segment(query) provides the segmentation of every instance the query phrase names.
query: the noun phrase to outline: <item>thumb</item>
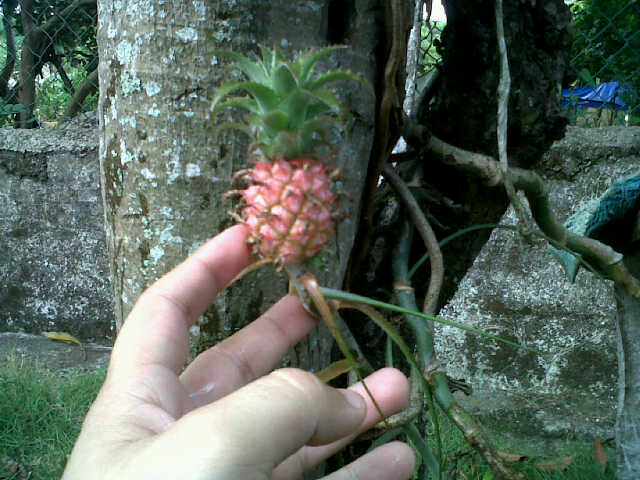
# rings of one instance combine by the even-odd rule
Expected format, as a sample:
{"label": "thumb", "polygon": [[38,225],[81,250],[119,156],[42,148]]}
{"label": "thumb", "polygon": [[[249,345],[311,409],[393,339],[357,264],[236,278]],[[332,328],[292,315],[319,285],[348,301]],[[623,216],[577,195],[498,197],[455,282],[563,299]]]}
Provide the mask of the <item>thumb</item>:
{"label": "thumb", "polygon": [[[168,430],[157,438],[152,448],[156,459],[171,455],[173,463],[182,478],[201,478],[196,471],[194,477],[185,474],[197,465],[201,475],[207,470],[207,478],[255,478],[256,472],[268,476],[277,465],[304,445],[323,445],[344,437],[356,431],[365,418],[366,410],[364,399],[358,394],[350,390],[340,390],[325,385],[313,374],[297,369],[281,369],[257,380],[209,405],[197,409],[184,416]],[[180,461],[175,454],[177,445],[184,453]],[[178,467],[177,462],[184,464]]]}

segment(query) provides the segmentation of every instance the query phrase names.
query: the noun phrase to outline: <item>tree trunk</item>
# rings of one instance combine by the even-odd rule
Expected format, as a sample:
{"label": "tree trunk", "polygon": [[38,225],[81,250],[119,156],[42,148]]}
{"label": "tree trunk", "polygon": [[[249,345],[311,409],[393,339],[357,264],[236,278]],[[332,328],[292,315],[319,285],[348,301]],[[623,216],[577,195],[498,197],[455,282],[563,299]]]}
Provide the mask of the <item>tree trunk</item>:
{"label": "tree trunk", "polygon": [[35,101],[35,82],[37,58],[36,54],[39,50],[37,43],[38,38],[34,16],[34,0],[24,0],[21,5],[21,18],[23,26],[24,40],[21,57],[20,84],[19,94],[20,102],[24,107],[19,116],[19,126],[22,128],[34,128],[37,124],[34,117]]}
{"label": "tree trunk", "polygon": [[17,53],[16,49],[12,23],[13,13],[17,5],[17,0],[11,0],[9,1],[5,1],[2,6],[2,12],[3,16],[2,21],[6,44],[6,61],[0,73],[0,99],[8,100],[8,83],[14,70]]}
{"label": "tree trunk", "polygon": [[[562,0],[539,0],[531,3],[518,0],[504,0],[504,25],[511,76],[511,91],[508,115],[508,149],[510,165],[529,168],[538,160],[554,141],[563,137],[567,120],[561,111],[560,102],[561,87],[568,77],[571,40],[569,9]],[[425,114],[421,120],[441,139],[461,148],[497,157],[496,119],[497,115],[497,90],[501,73],[496,36],[494,1],[476,0],[444,0],[448,24],[442,33],[439,51],[442,56],[439,81],[431,107],[421,109]],[[425,180],[435,197],[447,199],[447,203],[430,203],[426,209],[445,226],[436,229],[439,236],[446,236],[471,225],[498,222],[507,206],[507,199],[502,189],[486,187],[479,181],[450,167],[439,165],[427,158],[425,166]],[[445,303],[456,290],[458,279],[462,278],[490,234],[490,229],[472,235],[466,235],[450,243],[445,258],[446,277],[442,299]]]}
{"label": "tree trunk", "polygon": [[[615,290],[617,305],[618,331],[618,366],[619,374],[618,387],[619,391],[616,427],[617,459],[617,480],[635,480],[640,478],[640,302],[632,297],[623,287],[616,285]],[[640,250],[634,253],[625,255],[624,264],[637,279],[640,274]]]}
{"label": "tree trunk", "polygon": [[[222,197],[231,187],[232,173],[246,166],[246,139],[239,133],[225,133],[214,141],[210,104],[216,87],[226,74],[222,58],[208,53],[221,47],[243,53],[256,52],[259,45],[277,45],[288,53],[301,49],[322,47],[331,42],[347,43],[351,48],[330,60],[330,64],[360,73],[372,82],[376,64],[376,2],[239,0],[150,2],[142,1],[116,2],[101,0],[99,6],[100,157],[106,232],[118,329],[126,317],[140,292],[212,236],[234,222],[227,213],[233,205]],[[323,285],[340,286],[357,224],[358,205],[372,142],[374,103],[361,86],[347,85],[339,94],[355,115],[350,133],[339,149],[335,162],[343,168],[344,186],[354,201],[346,206],[352,215],[338,227],[334,254],[328,256],[329,266],[320,276]],[[285,279],[270,268],[256,271],[227,290],[201,319],[200,340],[206,344],[218,341],[245,325],[285,293]],[[291,354],[289,361],[304,368],[321,368],[329,363],[332,341],[322,326]]]}

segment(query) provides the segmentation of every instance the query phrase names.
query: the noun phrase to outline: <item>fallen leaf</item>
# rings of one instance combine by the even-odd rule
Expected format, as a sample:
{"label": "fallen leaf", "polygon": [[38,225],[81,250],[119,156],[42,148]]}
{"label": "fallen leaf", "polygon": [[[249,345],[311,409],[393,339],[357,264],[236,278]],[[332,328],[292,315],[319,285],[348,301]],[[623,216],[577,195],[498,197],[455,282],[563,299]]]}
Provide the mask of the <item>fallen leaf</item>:
{"label": "fallen leaf", "polygon": [[70,344],[76,344],[82,346],[82,343],[75,337],[65,332],[42,332],[42,335],[47,338],[54,341],[58,341]]}
{"label": "fallen leaf", "polygon": [[597,436],[594,440],[594,455],[597,466],[598,465],[601,472],[604,473],[606,469],[607,463],[607,456],[601,441]]}
{"label": "fallen leaf", "polygon": [[566,470],[574,460],[576,455],[575,454],[570,456],[562,457],[542,462],[535,463],[535,467],[539,470],[544,471],[557,471]]}
{"label": "fallen leaf", "polygon": [[69,344],[76,344],[80,346],[85,360],[87,359],[87,353],[84,344],[78,339],[70,334],[63,332],[41,332],[44,337],[53,341],[63,342]]}
{"label": "fallen leaf", "polygon": [[497,453],[505,462],[510,463],[515,463],[522,462],[528,460],[528,457],[525,455],[513,453],[505,452],[498,451]]}

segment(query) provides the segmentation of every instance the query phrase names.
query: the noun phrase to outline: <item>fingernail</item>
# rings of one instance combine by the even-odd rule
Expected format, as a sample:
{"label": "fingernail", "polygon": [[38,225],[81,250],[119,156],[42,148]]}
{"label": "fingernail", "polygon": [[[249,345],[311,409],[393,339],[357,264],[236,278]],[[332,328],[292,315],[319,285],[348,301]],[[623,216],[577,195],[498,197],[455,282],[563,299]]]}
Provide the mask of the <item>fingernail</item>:
{"label": "fingernail", "polygon": [[346,389],[342,389],[341,392],[347,401],[353,408],[358,410],[362,410],[366,408],[366,403],[361,395],[351,390]]}

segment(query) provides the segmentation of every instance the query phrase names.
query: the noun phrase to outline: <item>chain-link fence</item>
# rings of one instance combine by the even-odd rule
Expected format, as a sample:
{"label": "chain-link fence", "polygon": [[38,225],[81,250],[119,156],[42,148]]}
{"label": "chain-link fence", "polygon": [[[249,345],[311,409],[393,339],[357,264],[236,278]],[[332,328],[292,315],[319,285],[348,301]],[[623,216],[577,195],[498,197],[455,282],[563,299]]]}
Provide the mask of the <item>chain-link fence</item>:
{"label": "chain-link fence", "polygon": [[0,0],[2,21],[0,28],[0,126],[30,127],[51,125],[86,111],[94,110],[97,105],[98,79],[97,74],[98,58],[96,40],[97,15],[96,0]]}
{"label": "chain-link fence", "polygon": [[[2,21],[0,29],[0,125],[29,127],[53,124],[74,116],[80,112],[93,110],[97,104],[97,49],[95,37],[97,19],[96,0],[0,0]],[[586,126],[613,124],[640,124],[640,0],[566,0],[574,16],[574,44],[571,58],[577,79],[571,89],[565,91],[565,104],[574,123]],[[445,24],[439,21],[424,22],[419,76],[427,74],[440,59],[435,44]]]}
{"label": "chain-link fence", "polygon": [[[576,78],[572,85],[563,92],[563,103],[573,124],[584,126],[625,125],[640,125],[640,0],[564,0],[572,12],[574,24],[574,40],[571,56],[571,65]],[[418,77],[428,76],[440,60],[436,45],[445,23],[441,21],[425,21],[422,30],[421,56]]]}
{"label": "chain-link fence", "polygon": [[574,0],[567,1],[572,11],[574,22],[574,41],[571,60],[577,79],[573,88],[565,92],[565,103],[569,109],[573,120],[579,125],[590,126],[621,124],[640,124],[640,0]]}

